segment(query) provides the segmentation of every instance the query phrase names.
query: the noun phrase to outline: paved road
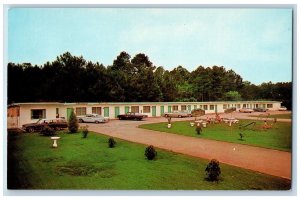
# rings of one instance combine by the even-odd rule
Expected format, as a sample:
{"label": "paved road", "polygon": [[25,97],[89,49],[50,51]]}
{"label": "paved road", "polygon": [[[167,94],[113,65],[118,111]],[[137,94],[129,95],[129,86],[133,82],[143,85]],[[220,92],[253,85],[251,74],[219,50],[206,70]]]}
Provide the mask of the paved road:
{"label": "paved road", "polygon": [[[196,157],[207,159],[217,159],[222,163],[240,167],[284,178],[291,179],[291,152],[286,152],[256,147],[219,141],[210,140],[179,135],[148,130],[138,128],[136,127],[142,124],[162,122],[166,122],[166,119],[162,118],[149,118],[144,121],[128,121],[112,120],[108,123],[102,124],[89,124],[89,130],[107,135],[126,140],[148,145],[153,145],[156,147]],[[233,115],[241,119],[244,118],[248,118],[248,114],[237,113]],[[185,119],[172,119],[174,121],[187,120]]]}

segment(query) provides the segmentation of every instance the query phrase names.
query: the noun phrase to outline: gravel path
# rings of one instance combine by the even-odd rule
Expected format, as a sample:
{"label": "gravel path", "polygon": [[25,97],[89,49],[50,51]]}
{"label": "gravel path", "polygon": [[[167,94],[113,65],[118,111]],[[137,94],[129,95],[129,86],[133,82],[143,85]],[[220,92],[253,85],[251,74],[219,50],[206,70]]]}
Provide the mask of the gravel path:
{"label": "gravel path", "polygon": [[[286,152],[239,144],[204,139],[185,136],[148,130],[137,128],[139,125],[151,123],[166,122],[165,118],[160,117],[158,118],[149,118],[143,121],[131,121],[111,120],[110,122],[103,124],[88,124],[89,130],[111,136],[133,142],[149,145],[179,153],[210,160],[214,158],[219,160],[222,163],[240,167],[263,173],[285,178],[291,179],[291,168],[292,164],[291,161],[292,156],[290,152]],[[252,118],[247,113],[235,113],[231,115],[240,119]],[[177,121],[186,120],[188,119],[172,119],[172,121]],[[292,120],[286,120],[278,119],[278,121],[285,121],[289,122]],[[226,117],[223,113],[221,117]],[[253,119],[257,119],[257,117],[253,117]]]}

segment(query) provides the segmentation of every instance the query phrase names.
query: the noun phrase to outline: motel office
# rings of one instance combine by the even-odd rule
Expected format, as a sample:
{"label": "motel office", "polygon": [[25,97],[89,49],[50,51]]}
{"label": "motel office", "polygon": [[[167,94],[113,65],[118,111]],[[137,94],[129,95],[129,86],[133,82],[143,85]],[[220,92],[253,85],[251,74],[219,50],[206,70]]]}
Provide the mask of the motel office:
{"label": "motel office", "polygon": [[133,112],[145,114],[149,117],[157,117],[161,116],[166,112],[171,112],[179,110],[192,110],[198,108],[204,109],[207,114],[212,113],[224,113],[224,110],[231,107],[236,107],[237,109],[244,108],[266,108],[270,110],[277,110],[281,107],[281,102],[275,101],[240,101],[228,102],[225,101],[221,102],[139,102],[127,103],[123,102],[113,103],[65,103],[51,102],[29,103],[16,103],[8,106],[7,119],[8,120],[7,124],[8,128],[21,127],[23,124],[35,122],[41,118],[46,118],[50,119],[60,117],[69,118],[70,114],[74,111],[76,115],[82,115],[94,113],[102,115],[111,119],[116,119],[118,114],[124,114],[128,112]]}

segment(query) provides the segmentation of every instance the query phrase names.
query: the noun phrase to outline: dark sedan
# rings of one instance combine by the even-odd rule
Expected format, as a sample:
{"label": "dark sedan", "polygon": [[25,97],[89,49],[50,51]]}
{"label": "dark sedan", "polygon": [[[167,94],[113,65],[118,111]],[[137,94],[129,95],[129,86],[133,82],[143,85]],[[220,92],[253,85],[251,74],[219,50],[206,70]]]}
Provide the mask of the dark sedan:
{"label": "dark sedan", "polygon": [[261,108],[254,108],[253,110],[256,112],[265,112],[269,109]]}
{"label": "dark sedan", "polygon": [[58,118],[54,119],[40,119],[36,122],[34,123],[24,124],[22,127],[23,130],[27,132],[34,132],[42,130],[43,127],[48,126],[53,129],[56,130],[67,128],[67,123],[65,119],[61,118]]}
{"label": "dark sedan", "polygon": [[142,120],[142,119],[147,117],[147,115],[143,115],[138,113],[130,112],[127,113],[122,115],[118,115],[118,117],[117,115],[118,119],[123,120]]}

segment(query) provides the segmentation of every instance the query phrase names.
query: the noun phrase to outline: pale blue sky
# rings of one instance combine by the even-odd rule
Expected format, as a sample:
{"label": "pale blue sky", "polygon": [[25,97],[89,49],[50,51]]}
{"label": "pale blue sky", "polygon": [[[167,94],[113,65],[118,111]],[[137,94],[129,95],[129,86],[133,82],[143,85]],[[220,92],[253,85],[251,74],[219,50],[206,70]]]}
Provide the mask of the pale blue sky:
{"label": "pale blue sky", "polygon": [[175,8],[171,9],[143,8],[11,8],[8,12],[8,62],[22,63],[27,62],[40,65],[46,62],[55,60],[57,56],[67,51],[77,56],[81,55],[87,60],[102,63],[106,66],[111,64],[121,51],[126,51],[133,57],[138,53],[145,53],[156,66],[162,66],[167,70],[181,65],[191,71],[195,69],[200,65],[207,67],[215,65],[223,66],[227,69],[232,69],[246,80],[256,84],[269,81],[275,82],[291,81],[292,77],[292,9],[233,9]]}

